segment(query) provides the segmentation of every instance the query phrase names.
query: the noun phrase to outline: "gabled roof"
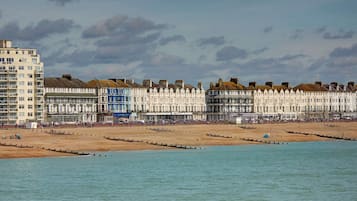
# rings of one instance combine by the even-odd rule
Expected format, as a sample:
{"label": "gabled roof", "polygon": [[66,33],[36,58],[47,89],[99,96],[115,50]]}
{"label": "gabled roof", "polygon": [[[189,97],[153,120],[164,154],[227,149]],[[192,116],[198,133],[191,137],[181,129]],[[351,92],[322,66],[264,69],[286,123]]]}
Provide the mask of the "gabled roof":
{"label": "gabled roof", "polygon": [[65,77],[67,76],[62,76],[64,77],[50,77],[44,78],[44,86],[47,88],[90,88],[90,87],[86,85],[86,83],[81,80],[72,78],[71,76]]}
{"label": "gabled roof", "polygon": [[323,86],[319,84],[313,83],[304,83],[300,84],[293,88],[296,90],[299,89],[299,90],[308,91],[328,91],[328,89]]}
{"label": "gabled roof", "polygon": [[246,87],[239,83],[236,84],[236,83],[228,81],[229,82],[219,82],[214,85],[212,85],[210,86],[210,90],[242,90],[246,89]]}
{"label": "gabled roof", "polygon": [[112,80],[92,80],[87,83],[88,88],[89,87],[98,88],[128,88],[128,85],[123,82],[119,80],[116,81],[116,82]]}

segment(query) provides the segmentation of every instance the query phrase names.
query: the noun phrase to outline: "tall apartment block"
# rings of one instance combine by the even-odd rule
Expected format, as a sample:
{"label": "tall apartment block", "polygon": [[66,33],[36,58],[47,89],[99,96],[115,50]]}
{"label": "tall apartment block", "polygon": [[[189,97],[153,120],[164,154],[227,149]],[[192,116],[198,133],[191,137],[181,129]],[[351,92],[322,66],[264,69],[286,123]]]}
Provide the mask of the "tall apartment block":
{"label": "tall apartment block", "polygon": [[12,47],[12,42],[9,40],[0,40],[0,124],[5,125],[14,125],[16,124],[21,125],[27,122],[42,122],[44,119],[44,77],[43,64],[40,59],[40,55],[38,54],[36,49],[32,49]]}

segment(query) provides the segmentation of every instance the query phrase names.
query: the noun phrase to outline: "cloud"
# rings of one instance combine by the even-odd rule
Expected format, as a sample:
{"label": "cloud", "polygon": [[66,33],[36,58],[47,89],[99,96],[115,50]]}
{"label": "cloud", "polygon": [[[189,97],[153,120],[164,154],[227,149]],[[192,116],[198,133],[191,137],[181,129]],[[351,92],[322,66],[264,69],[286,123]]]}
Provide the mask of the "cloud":
{"label": "cloud", "polygon": [[183,64],[184,60],[183,58],[173,55],[171,55],[163,53],[159,53],[157,54],[152,56],[150,61],[149,64],[156,65],[168,65],[179,64]]}
{"label": "cloud", "polygon": [[165,45],[172,42],[185,42],[186,40],[184,36],[180,35],[172,35],[174,36],[170,36],[165,38],[161,38],[159,42],[161,46],[162,45]]}
{"label": "cloud", "polygon": [[351,46],[352,47],[344,48],[336,48],[330,53],[330,57],[334,58],[341,57],[357,57],[357,43]]}
{"label": "cloud", "polygon": [[302,29],[296,29],[292,35],[289,37],[294,40],[301,39],[303,38],[303,34],[304,30]]}
{"label": "cloud", "polygon": [[2,17],[2,10],[0,10],[0,20]]}
{"label": "cloud", "polygon": [[248,56],[248,52],[246,50],[242,49],[232,46],[227,46],[223,48],[216,53],[216,60],[219,61],[229,61],[237,58],[244,59]]}
{"label": "cloud", "polygon": [[18,23],[14,22],[7,23],[7,24],[0,28],[0,35],[5,38],[11,38],[12,40],[33,41],[40,40],[54,34],[59,34],[68,33],[70,30],[78,27],[73,20],[63,19],[53,20],[49,20],[45,19],[40,21],[34,25],[29,25],[24,28],[23,29],[19,27]]}
{"label": "cloud", "polygon": [[113,17],[97,23],[94,25],[89,27],[83,31],[82,36],[84,38],[95,38],[109,36],[124,34],[131,34],[135,35],[142,34],[149,31],[155,31],[167,29],[169,25],[163,24],[156,24],[149,20],[145,19],[141,17],[131,18],[127,16],[123,15],[118,15]]}
{"label": "cloud", "polygon": [[267,26],[269,27],[265,27],[263,30],[264,33],[269,33],[273,30],[273,26]]}
{"label": "cloud", "polygon": [[144,44],[151,43],[158,40],[160,36],[160,33],[156,32],[156,33],[149,34],[144,36],[137,35],[123,34],[114,35],[114,36],[99,40],[96,42],[95,43],[98,47],[107,46],[119,46],[133,44]]}
{"label": "cloud", "polygon": [[296,54],[294,55],[286,55],[279,58],[277,59],[280,61],[288,61],[300,58],[304,58],[308,56],[307,55],[301,54]]}
{"label": "cloud", "polygon": [[325,32],[327,28],[326,26],[321,26],[323,27],[320,27],[316,29],[316,33],[320,33],[318,34]]}
{"label": "cloud", "polygon": [[355,32],[351,30],[349,31],[345,31],[341,30],[341,31],[338,32],[340,33],[333,34],[329,32],[325,32],[323,35],[323,38],[326,39],[334,40],[335,39],[349,39],[353,37],[355,33]]}
{"label": "cloud", "polygon": [[263,48],[259,49],[258,49],[251,52],[253,54],[258,55],[270,49],[266,47]]}
{"label": "cloud", "polygon": [[55,5],[61,6],[65,6],[65,4],[70,3],[76,1],[74,0],[50,0],[48,1],[54,2],[57,4]]}
{"label": "cloud", "polygon": [[224,36],[214,36],[212,37],[206,38],[202,38],[198,40],[198,46],[202,47],[210,45],[215,46],[220,46],[225,44],[226,42],[224,38]]}

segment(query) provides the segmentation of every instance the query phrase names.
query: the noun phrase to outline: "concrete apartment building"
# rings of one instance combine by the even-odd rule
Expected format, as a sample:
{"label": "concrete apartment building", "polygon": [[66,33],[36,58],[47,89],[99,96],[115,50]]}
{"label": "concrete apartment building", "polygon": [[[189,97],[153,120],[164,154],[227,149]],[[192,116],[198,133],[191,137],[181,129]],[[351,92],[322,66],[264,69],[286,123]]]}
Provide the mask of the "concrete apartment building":
{"label": "concrete apartment building", "polygon": [[201,83],[198,83],[197,88],[196,88],[189,84],[185,84],[183,80],[176,80],[174,84],[169,84],[167,80],[160,80],[158,84],[155,83],[150,80],[143,80],[143,86],[147,88],[147,94],[148,98],[147,105],[147,111],[144,115],[144,120],[149,121],[156,122],[160,120],[176,121],[179,120],[185,121],[186,120],[206,120],[205,109],[206,111],[205,96],[205,91],[203,88]]}
{"label": "concrete apartment building", "polygon": [[44,83],[45,87],[45,99],[46,107],[45,117],[46,117],[45,121],[49,123],[62,124],[72,124],[91,123],[95,123],[97,120],[97,96],[95,88],[89,88],[86,83],[78,79],[73,78],[68,74],[61,77],[46,78]]}
{"label": "concrete apartment building", "polygon": [[44,122],[44,73],[43,64],[36,49],[26,48],[12,47],[12,41],[8,40],[0,40],[0,124],[13,125],[22,125],[28,122]]}

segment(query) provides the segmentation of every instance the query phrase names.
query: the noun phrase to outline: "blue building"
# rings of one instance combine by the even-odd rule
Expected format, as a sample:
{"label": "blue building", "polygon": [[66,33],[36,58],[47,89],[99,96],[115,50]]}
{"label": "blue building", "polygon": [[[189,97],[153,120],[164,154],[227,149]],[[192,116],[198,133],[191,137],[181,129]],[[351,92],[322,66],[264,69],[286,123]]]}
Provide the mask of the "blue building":
{"label": "blue building", "polygon": [[98,116],[97,118],[99,122],[108,123],[116,123],[124,121],[127,121],[131,114],[131,109],[130,111],[131,104],[130,89],[128,85],[121,80],[112,79],[108,80],[93,80],[88,82],[89,87],[95,87],[98,97]]}

